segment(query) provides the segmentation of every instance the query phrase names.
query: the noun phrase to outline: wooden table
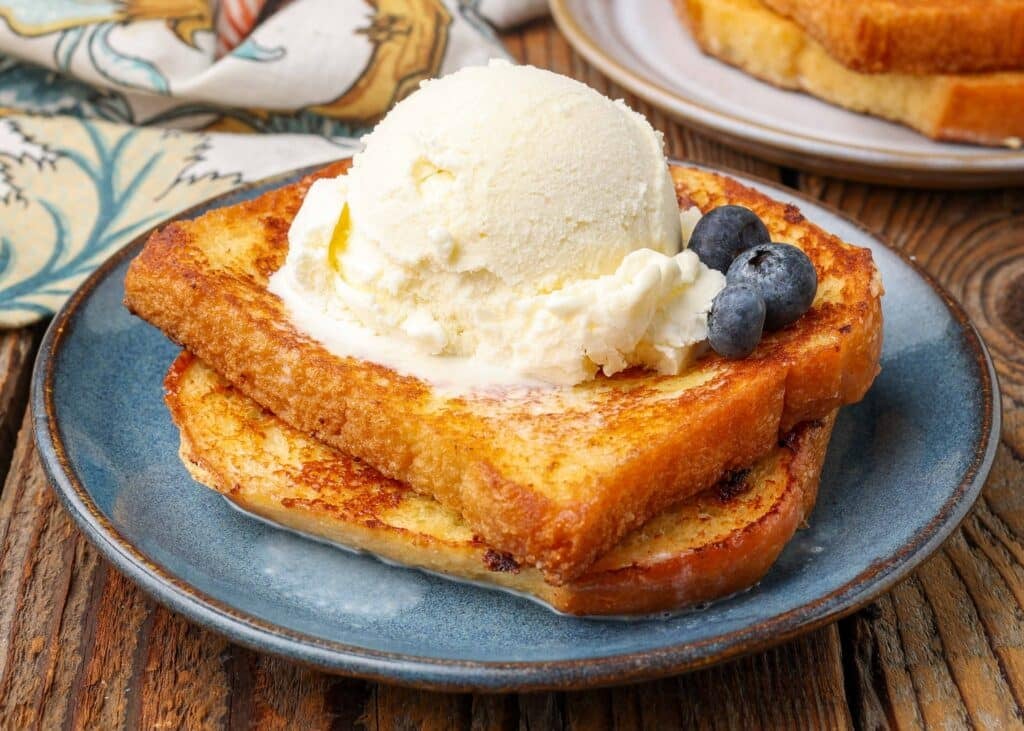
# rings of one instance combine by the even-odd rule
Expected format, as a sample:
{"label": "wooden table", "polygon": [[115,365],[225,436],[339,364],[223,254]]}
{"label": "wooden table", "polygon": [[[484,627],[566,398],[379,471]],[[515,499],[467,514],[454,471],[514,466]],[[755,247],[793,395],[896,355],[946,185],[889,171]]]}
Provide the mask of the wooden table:
{"label": "wooden table", "polygon": [[0,338],[0,465],[5,480],[0,499],[0,728],[58,727],[89,728],[346,728],[359,723],[370,728],[627,728],[886,727],[1001,728],[1024,723],[1024,397],[1024,189],[963,193],[889,189],[803,174],[743,156],[669,121],[663,114],[624,94],[575,55],[552,25],[543,21],[506,36],[507,45],[520,60],[578,77],[611,96],[623,96],[664,132],[670,155],[732,167],[793,186],[850,214],[890,243],[911,253],[964,304],[993,352],[1003,389],[1004,432],[992,474],[981,499],[962,527],[933,558],[895,589],[852,617],[767,652],[701,672],[636,686],[588,692],[499,696],[443,695],[329,676],[238,647],[156,605],[102,560],[60,507],[40,468],[26,417],[27,380],[40,330],[11,331]]}

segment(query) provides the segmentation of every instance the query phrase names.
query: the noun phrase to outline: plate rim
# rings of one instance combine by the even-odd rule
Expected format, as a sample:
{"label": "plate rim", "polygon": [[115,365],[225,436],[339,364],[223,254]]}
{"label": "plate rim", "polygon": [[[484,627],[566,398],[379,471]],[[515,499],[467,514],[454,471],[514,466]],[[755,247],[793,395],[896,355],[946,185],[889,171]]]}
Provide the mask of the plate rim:
{"label": "plate rim", "polygon": [[[989,185],[1000,181],[1011,183],[1024,173],[1024,151],[978,146],[978,154],[968,158],[954,157],[944,153],[908,152],[895,148],[856,144],[842,144],[822,138],[800,134],[759,122],[695,101],[635,71],[605,49],[588,31],[577,15],[575,7],[579,0],[550,0],[551,13],[558,27],[575,50],[612,80],[649,103],[707,134],[725,138],[732,144],[762,157],[775,152],[802,161],[797,167],[835,171],[843,177],[852,177],[850,165],[863,167],[862,174],[853,176],[891,184],[913,182],[919,185]],[[944,181],[924,178],[935,175],[946,176]],[[829,164],[814,163],[814,157],[826,160]],[[607,5],[616,0],[602,0],[602,4]]]}
{"label": "plate rim", "polygon": [[273,654],[331,673],[434,690],[496,692],[580,689],[641,681],[694,670],[769,648],[845,617],[888,590],[926,559],[958,527],[975,502],[990,471],[999,441],[1001,413],[997,375],[987,347],[962,306],[911,258],[829,204],[765,179],[720,166],[713,167],[672,159],[670,163],[693,166],[733,176],[745,184],[754,183],[826,211],[852,225],[894,254],[936,292],[963,333],[978,368],[983,402],[982,425],[973,456],[963,478],[935,516],[897,552],[865,569],[851,580],[808,603],[743,628],[695,642],[670,644],[642,651],[586,659],[508,662],[432,658],[377,650],[324,639],[282,627],[232,607],[181,580],[148,558],[119,532],[102,513],[72,468],[60,433],[53,396],[53,376],[65,337],[73,328],[82,305],[125,259],[134,256],[154,229],[251,189],[277,187],[322,167],[318,165],[296,169],[238,186],[170,216],[114,252],[83,282],[54,317],[43,338],[33,370],[30,401],[36,445],[48,480],[79,527],[105,558],[154,599],[186,618],[256,651]]}

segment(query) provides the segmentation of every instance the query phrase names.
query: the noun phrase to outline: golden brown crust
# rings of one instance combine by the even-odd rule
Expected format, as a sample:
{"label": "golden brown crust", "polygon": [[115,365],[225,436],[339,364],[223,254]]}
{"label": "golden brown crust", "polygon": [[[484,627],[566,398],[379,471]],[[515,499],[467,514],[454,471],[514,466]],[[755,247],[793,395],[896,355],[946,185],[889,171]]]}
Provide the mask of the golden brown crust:
{"label": "golden brown crust", "polygon": [[953,76],[945,77],[946,93],[944,102],[937,113],[933,125],[928,134],[934,138],[990,145],[1020,147],[1024,138],[1024,72],[1015,72],[961,77]]}
{"label": "golden brown crust", "polygon": [[848,68],[832,58],[817,41],[796,24],[769,9],[759,0],[675,0],[677,10],[704,52],[782,88],[800,90],[849,109],[878,116],[909,126],[934,139],[998,146],[1019,147],[1024,136],[1024,70],[991,73],[912,75],[901,73],[864,74]]}
{"label": "golden brown crust", "polygon": [[830,0],[763,0],[769,7],[793,20],[803,28],[842,64],[854,70],[870,73],[891,72],[922,74],[957,73],[1024,69],[1024,0]]}
{"label": "golden brown crust", "polygon": [[[460,399],[442,398],[422,382],[374,364],[336,356],[294,329],[280,300],[266,291],[266,278],[285,259],[287,227],[311,181],[289,186],[242,205],[213,211],[193,221],[173,223],[155,233],[128,270],[125,304],[211,365],[240,390],[296,428],[371,464],[387,476],[406,482],[461,514],[488,543],[524,564],[539,566],[552,583],[570,582],[625,535],[669,505],[707,488],[729,471],[749,464],[772,449],[781,431],[861,398],[877,372],[881,333],[880,289],[869,251],[848,246],[803,220],[797,211],[717,174],[674,168],[678,193],[705,208],[731,201],[750,206],[763,217],[776,238],[802,246],[816,264],[822,285],[813,309],[794,326],[766,338],[751,358],[734,363],[710,356],[685,375],[667,378],[633,371],[571,389],[539,390],[520,397],[494,393]],[[323,176],[340,174],[344,164],[317,173]]]}
{"label": "golden brown crust", "polygon": [[194,477],[246,510],[296,530],[364,550],[404,564],[521,591],[544,600],[558,610],[575,614],[624,614],[663,611],[713,599],[748,588],[763,576],[813,505],[834,415],[820,422],[801,425],[759,463],[685,503],[671,508],[625,539],[576,580],[559,587],[546,583],[538,570],[524,566],[480,540],[458,514],[285,425],[185,351],[170,368],[165,383],[167,405],[180,432],[182,460]]}

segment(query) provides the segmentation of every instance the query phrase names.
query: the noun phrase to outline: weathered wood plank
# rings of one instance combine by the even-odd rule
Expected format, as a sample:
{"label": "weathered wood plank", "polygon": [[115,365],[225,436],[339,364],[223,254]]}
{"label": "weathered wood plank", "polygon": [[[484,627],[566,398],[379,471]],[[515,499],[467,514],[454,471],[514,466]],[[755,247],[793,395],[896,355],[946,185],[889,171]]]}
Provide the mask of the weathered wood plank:
{"label": "weathered wood plank", "polygon": [[[127,728],[222,728],[226,723],[229,703],[228,694],[229,689],[222,657],[228,645],[226,640],[206,632],[146,600],[142,625],[136,633],[135,664],[128,689],[129,712],[126,721]],[[121,576],[112,577],[112,593],[123,583],[131,590],[130,584]]]}
{"label": "weathered wood plank", "polygon": [[411,731],[415,729],[434,731],[469,728],[473,715],[472,698],[464,694],[450,694],[425,692],[379,683],[375,688],[365,717],[368,727],[377,731]]}
{"label": "weathered wood plank", "polygon": [[678,701],[682,716],[682,727],[715,729],[738,728],[851,728],[851,721],[846,704],[839,636],[836,627],[830,626],[770,651],[750,656],[733,663],[676,679]]}
{"label": "weathered wood plank", "polygon": [[222,715],[226,691],[216,654],[225,642],[154,606],[138,589],[103,562],[75,528],[46,481],[31,438],[30,421],[26,415],[4,494],[0,495],[0,697],[0,727],[65,726],[88,728],[187,726],[194,729],[213,725]]}
{"label": "weathered wood plank", "polygon": [[[93,592],[92,581],[76,582],[71,567],[76,560],[86,573],[96,569],[90,553],[77,551],[77,534],[63,511],[59,509],[42,473],[35,466],[35,451],[31,441],[30,420],[26,416],[4,492],[0,496],[0,598],[0,700],[0,718],[8,719],[14,725],[27,725],[37,721],[44,711],[53,712],[45,701],[55,681],[64,681],[61,691],[67,696],[72,686],[71,677],[78,667],[70,673],[55,660],[64,648],[57,647],[57,639],[64,637],[63,615],[67,608],[80,610]],[[74,642],[65,649],[75,652]]]}
{"label": "weathered wood plank", "polygon": [[517,697],[510,695],[477,695],[472,698],[471,707],[471,720],[470,727],[471,731],[512,731],[518,727]]}
{"label": "weathered wood plank", "polygon": [[42,325],[36,327],[4,332],[0,332],[0,491],[6,477],[12,458],[19,429],[28,397],[28,388],[34,357],[42,332]]}

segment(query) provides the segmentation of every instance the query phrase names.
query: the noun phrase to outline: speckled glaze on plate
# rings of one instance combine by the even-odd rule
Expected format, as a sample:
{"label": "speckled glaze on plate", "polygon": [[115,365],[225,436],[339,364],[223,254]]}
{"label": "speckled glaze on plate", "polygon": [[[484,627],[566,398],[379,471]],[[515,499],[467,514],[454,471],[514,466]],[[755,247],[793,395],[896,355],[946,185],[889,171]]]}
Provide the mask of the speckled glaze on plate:
{"label": "speckled glaze on plate", "polygon": [[[32,403],[35,433],[45,469],[71,515],[107,558],[158,601],[241,644],[334,672],[432,688],[492,690],[572,688],[630,682],[700,667],[775,644],[847,614],[886,589],[929,555],[966,515],[990,468],[999,434],[998,391],[989,355],[961,309],[915,266],[836,213],[788,190],[736,176],[780,200],[797,203],[808,218],[852,243],[872,248],[887,289],[883,371],[863,403],[844,409],[836,425],[811,526],[798,533],[766,578],[751,591],[672,618],[625,622],[565,617],[510,594],[452,582],[338,550],[247,518],[213,492],[193,482],[177,457],[178,436],[162,401],[162,377],[178,350],[160,332],[129,315],[121,305],[125,269],[145,236],[115,255],[84,284],[55,318],[43,342],[33,377]],[[250,198],[295,179],[302,171],[239,189],[185,213],[184,217]]]}
{"label": "speckled glaze on plate", "polygon": [[677,18],[671,0],[551,0],[551,11],[561,31],[580,54],[622,87],[696,128],[739,149],[778,163],[849,179],[923,187],[974,187],[1024,184],[1024,151],[932,141],[904,126],[844,109],[799,92],[784,90],[757,79],[721,61],[704,55]]}

